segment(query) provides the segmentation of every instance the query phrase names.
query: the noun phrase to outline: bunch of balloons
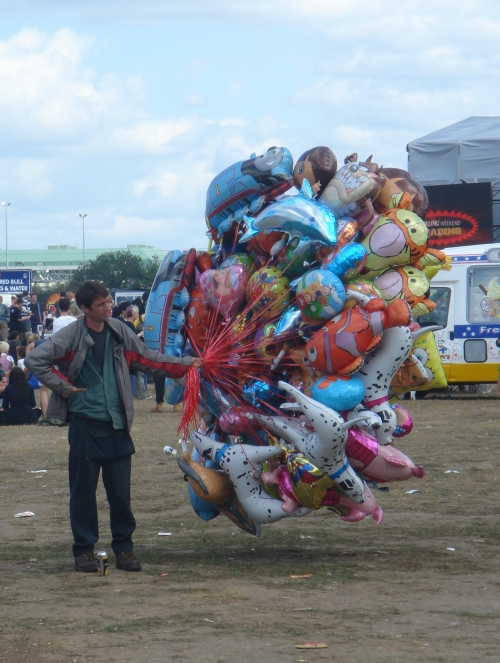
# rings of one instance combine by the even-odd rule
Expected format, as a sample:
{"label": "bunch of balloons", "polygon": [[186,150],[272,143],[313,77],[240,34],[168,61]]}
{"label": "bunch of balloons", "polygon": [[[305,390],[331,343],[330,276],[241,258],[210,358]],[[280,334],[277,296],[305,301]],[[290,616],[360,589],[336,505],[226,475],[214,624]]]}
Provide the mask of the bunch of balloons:
{"label": "bunch of balloons", "polygon": [[[199,382],[167,380],[167,399],[171,404],[184,400],[192,410],[183,417],[184,454],[178,464],[188,479],[190,500],[197,514],[207,521],[222,513],[244,530],[258,536],[261,524],[327,507],[351,523],[370,515],[378,525],[384,516],[370,489],[381,483],[423,477],[426,472],[393,446],[394,440],[411,432],[413,421],[394,394],[446,385],[431,327],[421,328],[417,320],[435,307],[429,296],[429,278],[447,265],[445,254],[427,247],[428,231],[423,219],[427,208],[426,191],[403,169],[381,168],[370,159],[361,161],[352,153],[338,169],[334,151],[324,146],[306,151],[294,165],[289,149],[272,147],[263,155],[230,165],[209,184],[205,214],[211,243],[208,251],[171,251],[163,261],[151,290],[146,314],[145,339],[150,347],[178,356],[189,353],[204,358]],[[189,422],[194,419],[193,402],[199,405],[201,422],[189,431]],[[195,445],[189,455],[187,437]]]}

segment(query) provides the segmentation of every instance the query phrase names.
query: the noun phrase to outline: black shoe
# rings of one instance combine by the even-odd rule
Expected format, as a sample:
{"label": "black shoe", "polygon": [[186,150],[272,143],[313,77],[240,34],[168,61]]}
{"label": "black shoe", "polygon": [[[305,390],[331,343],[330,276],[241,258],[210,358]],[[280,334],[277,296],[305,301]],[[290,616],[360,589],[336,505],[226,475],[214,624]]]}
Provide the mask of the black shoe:
{"label": "black shoe", "polygon": [[129,550],[116,554],[116,569],[127,571],[141,571],[142,567],[138,559],[133,554],[132,550]]}
{"label": "black shoe", "polygon": [[75,570],[80,572],[87,573],[97,573],[98,569],[98,562],[96,557],[93,551],[89,551],[81,555],[75,557],[75,562],[74,566]]}

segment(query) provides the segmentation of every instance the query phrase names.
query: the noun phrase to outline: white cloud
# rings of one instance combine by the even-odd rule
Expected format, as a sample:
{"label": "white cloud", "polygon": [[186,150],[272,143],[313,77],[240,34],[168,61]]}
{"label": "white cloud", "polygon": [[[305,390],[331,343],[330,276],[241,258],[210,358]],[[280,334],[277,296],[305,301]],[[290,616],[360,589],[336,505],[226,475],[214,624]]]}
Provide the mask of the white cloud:
{"label": "white cloud", "polygon": [[167,197],[173,195],[177,189],[179,181],[179,176],[168,171],[164,171],[157,177],[152,176],[136,181],[133,186],[134,193],[138,196],[142,196],[143,193],[149,189],[158,189],[163,197]]}

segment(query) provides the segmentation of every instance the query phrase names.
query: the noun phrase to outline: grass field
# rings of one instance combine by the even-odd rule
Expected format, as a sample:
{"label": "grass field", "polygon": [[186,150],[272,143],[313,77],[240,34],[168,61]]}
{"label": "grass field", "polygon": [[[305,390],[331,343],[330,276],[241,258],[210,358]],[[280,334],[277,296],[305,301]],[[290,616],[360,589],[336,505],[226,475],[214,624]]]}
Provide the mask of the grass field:
{"label": "grass field", "polygon": [[[500,463],[498,398],[408,401],[416,425],[412,434],[398,442],[398,447],[428,471],[425,479],[390,485],[390,492],[375,494],[386,515],[378,528],[371,518],[356,524],[345,523],[329,511],[321,510],[300,519],[287,519],[265,527],[259,540],[243,533],[223,516],[205,524],[190,509],[186,486],[174,456],[163,455],[164,444],[177,445],[178,414],[150,415],[151,400],[138,403],[133,434],[137,452],[133,460],[133,507],[137,522],[135,549],[145,571],[130,575],[114,569],[104,490],[99,486],[101,537],[98,547],[110,553],[110,575],[104,578],[75,573],[72,568],[67,479],[67,429],[36,427],[2,428],[0,440],[0,535],[3,567],[0,591],[0,663],[89,662],[232,662],[346,661],[350,663],[451,662],[492,662],[500,660],[498,635],[500,562],[500,526],[497,469]],[[321,641],[329,647],[305,651],[295,646],[305,641]],[[14,513],[33,510],[35,517],[14,519]],[[312,574],[308,579],[291,579],[291,575]]]}

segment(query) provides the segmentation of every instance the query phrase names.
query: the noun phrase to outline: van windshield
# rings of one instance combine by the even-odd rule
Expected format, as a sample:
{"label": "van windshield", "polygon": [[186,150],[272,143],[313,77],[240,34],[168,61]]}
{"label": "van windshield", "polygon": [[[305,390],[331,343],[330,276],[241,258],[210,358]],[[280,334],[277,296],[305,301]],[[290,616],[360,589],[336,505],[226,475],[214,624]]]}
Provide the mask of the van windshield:
{"label": "van windshield", "polygon": [[500,321],[500,264],[472,267],[468,269],[468,289],[467,318],[470,323],[481,324]]}
{"label": "van windshield", "polygon": [[430,313],[423,316],[419,316],[417,320],[421,327],[425,327],[433,325],[438,325],[445,328],[447,325],[450,303],[451,293],[451,289],[447,287],[432,287],[431,285],[429,298],[436,303],[435,309]]}

